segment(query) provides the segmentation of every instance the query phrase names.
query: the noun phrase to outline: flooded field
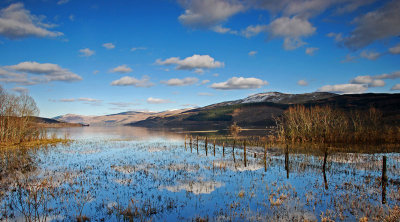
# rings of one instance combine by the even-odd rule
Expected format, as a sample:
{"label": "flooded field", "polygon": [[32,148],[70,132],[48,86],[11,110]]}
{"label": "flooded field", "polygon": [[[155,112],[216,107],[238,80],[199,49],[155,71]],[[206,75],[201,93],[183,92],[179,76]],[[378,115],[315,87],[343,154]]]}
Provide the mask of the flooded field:
{"label": "flooded field", "polygon": [[302,149],[290,146],[270,146],[264,154],[264,148],[248,147],[246,155],[238,145],[234,150],[229,146],[223,147],[218,145],[208,144],[206,149],[204,141],[185,145],[185,134],[128,127],[108,128],[84,127],[80,128],[56,129],[60,136],[67,134],[75,141],[70,143],[47,148],[12,150],[2,149],[0,157],[0,221],[23,221],[27,220],[46,221],[133,221],[289,221],[330,221],[398,221],[400,213],[400,168],[400,153],[346,153],[324,148]]}

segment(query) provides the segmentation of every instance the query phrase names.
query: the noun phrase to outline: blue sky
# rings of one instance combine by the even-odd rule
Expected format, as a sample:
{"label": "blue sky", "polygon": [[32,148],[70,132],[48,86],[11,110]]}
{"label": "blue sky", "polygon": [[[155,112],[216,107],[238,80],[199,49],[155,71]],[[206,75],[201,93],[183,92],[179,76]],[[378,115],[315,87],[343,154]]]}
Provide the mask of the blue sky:
{"label": "blue sky", "polygon": [[341,93],[359,93],[374,92],[399,93],[400,86],[400,1],[358,0],[247,0],[151,0],[143,1],[121,0],[35,0],[19,1],[8,0],[0,2],[0,84],[5,88],[16,93],[27,92],[35,99],[43,117],[50,117],[70,113],[86,115],[101,115],[133,110],[145,110],[158,111],[208,105],[213,103],[242,98],[255,93],[273,91],[288,93],[301,93],[319,91]]}

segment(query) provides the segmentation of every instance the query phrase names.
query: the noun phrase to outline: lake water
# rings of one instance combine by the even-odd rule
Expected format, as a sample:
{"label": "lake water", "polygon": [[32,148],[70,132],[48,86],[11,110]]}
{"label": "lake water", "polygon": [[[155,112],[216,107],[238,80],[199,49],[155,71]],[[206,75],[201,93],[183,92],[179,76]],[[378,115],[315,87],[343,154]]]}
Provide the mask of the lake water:
{"label": "lake water", "polygon": [[[3,150],[1,160],[2,167],[1,188],[0,220],[22,221],[28,218],[38,218],[50,221],[71,221],[77,218],[95,221],[150,221],[275,221],[302,220],[319,221],[329,218],[338,221],[357,221],[365,216],[370,221],[381,221],[397,210],[400,202],[400,154],[396,152],[386,153],[347,153],[327,148],[316,149],[298,148],[290,146],[281,148],[276,146],[268,147],[265,159],[263,149],[248,147],[245,162],[243,149],[237,148],[216,146],[215,152],[212,144],[208,144],[208,149],[206,154],[204,142],[200,140],[198,150],[196,143],[184,145],[185,135],[181,133],[130,127],[85,127],[77,128],[55,129],[59,137],[68,134],[74,141],[67,145],[62,144],[44,149],[17,151]],[[382,180],[383,158],[386,157],[386,172],[387,180]]]}

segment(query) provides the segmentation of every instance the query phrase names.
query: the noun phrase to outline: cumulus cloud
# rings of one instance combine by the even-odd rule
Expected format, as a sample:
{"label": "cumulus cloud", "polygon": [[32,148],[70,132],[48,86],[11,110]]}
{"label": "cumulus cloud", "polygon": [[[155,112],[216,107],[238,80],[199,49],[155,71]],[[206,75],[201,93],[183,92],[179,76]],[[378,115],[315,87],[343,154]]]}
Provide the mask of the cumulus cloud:
{"label": "cumulus cloud", "polygon": [[180,79],[176,78],[165,81],[162,81],[160,82],[169,86],[185,86],[194,84],[198,82],[198,79],[194,77],[186,77],[188,78]]}
{"label": "cumulus cloud", "polygon": [[230,17],[244,10],[245,9],[241,2],[236,0],[179,0],[180,3],[185,10],[184,14],[180,15],[178,18],[181,23],[186,26],[194,28],[209,28],[214,27],[220,23],[226,20]]}
{"label": "cumulus cloud", "polygon": [[85,49],[80,49],[79,51],[81,54],[81,56],[85,56],[87,57],[91,56],[95,54],[95,51],[88,48],[83,48]]}
{"label": "cumulus cloud", "polygon": [[398,84],[394,85],[391,89],[392,91],[396,90],[400,90],[400,84]]}
{"label": "cumulus cloud", "polygon": [[63,33],[54,31],[50,31],[49,28],[55,27],[53,26],[55,25],[42,22],[43,16],[39,17],[39,16],[32,15],[29,11],[25,9],[23,3],[14,3],[5,8],[0,10],[0,34],[10,39],[19,39],[32,36],[41,37],[55,37],[63,35]]}
{"label": "cumulus cloud", "polygon": [[220,90],[225,90],[244,89],[256,89],[268,84],[268,82],[257,78],[251,78],[237,77],[233,77],[224,82],[216,83],[212,84],[211,87],[212,88]]}
{"label": "cumulus cloud", "polygon": [[126,65],[124,64],[125,65],[118,66],[110,70],[111,72],[116,73],[127,73],[132,72],[132,69]]}
{"label": "cumulus cloud", "polygon": [[380,57],[381,54],[380,53],[364,50],[360,53],[360,57],[365,58],[371,60],[375,60]]}
{"label": "cumulus cloud", "polygon": [[400,78],[400,71],[395,71],[397,72],[393,72],[389,74],[385,74],[387,73],[384,74],[376,75],[375,78],[378,79],[395,79]]}
{"label": "cumulus cloud", "polygon": [[350,36],[344,39],[344,44],[349,48],[355,50],[362,48],[378,40],[382,40],[390,37],[399,35],[400,31],[400,1],[394,0],[396,1],[391,1],[382,7],[374,11],[368,13],[362,16],[356,18],[353,22],[356,26],[354,30],[350,34]]}
{"label": "cumulus cloud", "polygon": [[259,52],[255,51],[251,51],[247,54],[250,56],[254,56]]}
{"label": "cumulus cloud", "polygon": [[384,81],[380,79],[375,79],[377,78],[372,76],[366,75],[364,76],[358,76],[350,81],[350,83],[359,84],[365,84],[369,87],[381,87],[385,86],[385,82]]}
{"label": "cumulus cloud", "polygon": [[303,86],[307,86],[308,84],[309,83],[305,80],[299,80],[297,83],[298,85]]}
{"label": "cumulus cloud", "polygon": [[295,38],[305,36],[309,36],[313,34],[316,30],[309,21],[305,20],[296,17],[290,18],[286,17],[283,17],[276,19],[269,24],[268,29],[273,37],[288,37]]}
{"label": "cumulus cloud", "polygon": [[310,48],[306,48],[305,52],[306,54],[311,56],[315,54],[315,52],[319,50],[319,48],[313,47],[308,47]]}
{"label": "cumulus cloud", "polygon": [[223,27],[220,25],[218,25],[211,28],[211,30],[213,30],[215,32],[222,34],[227,34],[225,33],[233,34],[237,34],[238,32],[229,28]]}
{"label": "cumulus cloud", "polygon": [[323,86],[316,91],[321,92],[329,92],[343,94],[356,94],[365,92],[368,88],[365,84],[338,84],[336,85],[327,85]]}
{"label": "cumulus cloud", "polygon": [[271,22],[268,26],[268,30],[271,38],[280,37],[284,37],[284,45],[283,45],[286,50],[293,50],[306,44],[300,38],[309,36],[315,33],[316,29],[309,21],[305,20],[295,17],[291,18],[285,17],[281,17]]}
{"label": "cumulus cloud", "polygon": [[210,69],[224,67],[224,63],[223,62],[215,61],[215,59],[208,55],[200,55],[194,54],[194,55],[190,57],[186,57],[186,58],[182,60],[178,57],[171,57],[167,59],[163,60],[159,59],[156,60],[156,64],[161,65],[176,65],[176,69],[181,70],[205,69]]}
{"label": "cumulus cloud", "polygon": [[385,86],[384,78],[385,79],[395,79],[400,78],[400,71],[396,71],[389,74],[384,73],[386,74],[375,75],[371,76],[371,75],[358,76],[349,81],[351,82],[349,83],[358,84],[363,84],[368,87],[381,87]]}
{"label": "cumulus cloud", "polygon": [[[25,62],[22,62],[16,65],[6,66],[0,70],[0,76],[4,76],[8,79],[15,80],[10,82],[19,83],[28,85],[48,82],[53,81],[60,81],[69,82],[78,81],[82,80],[82,77],[68,70],[63,68],[56,64],[48,63],[41,63],[29,61]],[[18,71],[18,73],[9,71],[6,70],[11,70]],[[30,76],[27,74],[32,74],[37,76]]]}
{"label": "cumulus cloud", "polygon": [[393,54],[400,54],[400,44],[397,44],[396,46],[389,48],[389,52]]}
{"label": "cumulus cloud", "polygon": [[141,87],[145,87],[147,88],[153,86],[155,85],[151,82],[150,83],[150,78],[147,76],[143,76],[142,79],[137,79],[133,77],[127,76],[125,76],[121,78],[112,82],[111,83],[112,86],[128,86]]}
{"label": "cumulus cloud", "polygon": [[267,25],[250,25],[245,29],[241,31],[241,34],[247,38],[249,38],[258,35],[259,33],[267,31],[268,27]]}
{"label": "cumulus cloud", "polygon": [[102,44],[103,47],[107,49],[114,49],[115,47],[116,46],[112,43],[106,43]]}
{"label": "cumulus cloud", "polygon": [[150,97],[146,100],[148,104],[159,104],[172,103],[172,101],[164,99],[158,98],[156,98]]}

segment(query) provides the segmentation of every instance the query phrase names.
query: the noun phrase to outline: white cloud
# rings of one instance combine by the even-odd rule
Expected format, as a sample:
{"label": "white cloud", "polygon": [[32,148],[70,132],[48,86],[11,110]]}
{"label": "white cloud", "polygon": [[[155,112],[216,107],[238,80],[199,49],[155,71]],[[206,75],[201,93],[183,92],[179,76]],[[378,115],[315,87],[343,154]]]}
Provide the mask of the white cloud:
{"label": "white cloud", "polygon": [[202,81],[201,81],[200,85],[202,85],[206,84],[210,82],[210,80],[204,80]]}
{"label": "white cloud", "polygon": [[397,72],[393,72],[390,74],[383,74],[375,76],[376,79],[395,79],[400,78],[400,71],[395,71]]}
{"label": "white cloud", "polygon": [[259,52],[255,51],[251,51],[247,54],[250,56],[254,56]]}
{"label": "white cloud", "polygon": [[134,51],[142,50],[146,50],[148,48],[144,47],[135,47],[131,48],[132,53]]}
{"label": "white cloud", "polygon": [[147,76],[143,76],[142,79],[137,79],[133,77],[125,76],[121,78],[112,82],[111,85],[114,86],[125,86],[144,87],[149,87],[154,86],[154,84],[150,82],[150,78]]}
{"label": "white cloud", "polygon": [[376,10],[356,18],[353,22],[356,26],[354,30],[351,32],[350,36],[344,39],[344,43],[348,48],[353,49],[359,49],[364,47],[378,40],[382,40],[394,36],[398,36],[400,32],[400,1],[396,0],[395,1],[391,1],[382,7]]}
{"label": "white cloud", "polygon": [[369,87],[381,87],[385,86],[385,82],[384,81],[380,79],[376,79],[376,77],[374,76],[364,75],[366,76],[358,76],[350,81],[350,83],[357,84],[365,84]]}
{"label": "white cloud", "polygon": [[307,86],[308,84],[309,83],[305,80],[299,80],[297,83],[298,85],[303,86]]}
{"label": "white cloud", "polygon": [[127,73],[132,72],[132,69],[126,65],[124,64],[125,65],[121,65],[116,67],[109,71],[116,73]]}
{"label": "white cloud", "polygon": [[351,12],[365,5],[369,4],[376,0],[295,0],[253,0],[255,1],[250,1],[253,5],[253,7],[264,9],[270,11],[274,15],[282,14],[286,16],[296,16],[302,18],[308,18],[313,17],[323,12],[329,8],[333,6],[337,6],[336,13],[346,13]]}
{"label": "white cloud", "polygon": [[26,73],[30,74],[41,75],[38,77],[30,77],[29,80],[34,84],[47,82],[54,81],[63,81],[67,82],[78,81],[82,80],[82,77],[68,70],[63,68],[56,64],[48,63],[40,63],[28,61],[29,62],[22,62],[16,65],[8,66],[3,67],[5,68],[21,72],[23,73],[13,73],[14,77],[17,77],[22,80],[23,78],[26,82],[28,79]]}
{"label": "white cloud", "polygon": [[148,102],[146,103],[153,104],[160,104],[171,103],[172,101],[164,99],[149,97],[146,101]]}
{"label": "white cloud", "polygon": [[314,55],[315,52],[319,50],[319,48],[313,47],[308,47],[310,48],[306,48],[305,53],[308,55],[312,55],[310,56]]}
{"label": "white cloud", "polygon": [[233,34],[237,34],[237,31],[233,30],[229,28],[223,27],[220,25],[218,25],[211,28],[211,30],[213,30],[215,32],[222,34],[227,34],[225,33]]}
{"label": "white cloud", "polygon": [[329,92],[343,94],[354,94],[361,93],[365,92],[368,88],[365,84],[339,84],[335,85],[327,85],[323,86],[316,91],[323,92]]}
{"label": "white cloud", "polygon": [[68,17],[70,21],[74,21],[75,19],[75,15],[71,14],[72,15],[68,15],[70,16]]}
{"label": "white cloud", "polygon": [[381,54],[380,53],[364,50],[360,53],[360,57],[365,58],[371,60],[375,60],[380,57]]}
{"label": "white cloud", "polygon": [[15,3],[10,5],[6,8],[0,9],[0,34],[10,39],[18,39],[27,37],[31,36],[42,37],[55,37],[63,35],[64,33],[47,30],[55,25],[42,22],[43,16],[40,17],[30,14],[30,11],[26,10],[22,3]]}
{"label": "white cloud", "polygon": [[95,54],[95,51],[88,48],[83,48],[85,49],[80,49],[79,51],[81,54],[81,56],[85,56],[87,57],[91,56]]}
{"label": "white cloud", "polygon": [[186,77],[188,78],[180,79],[176,78],[168,80],[169,81],[162,81],[160,82],[169,86],[185,86],[194,84],[198,82],[198,79],[193,77]]}
{"label": "white cloud", "polygon": [[249,38],[258,35],[259,33],[267,31],[268,27],[267,25],[250,25],[245,29],[241,31],[241,34],[247,38]]}
{"label": "white cloud", "polygon": [[181,0],[180,3],[185,9],[184,14],[180,15],[178,19],[183,24],[190,27],[195,28],[209,28],[213,27],[226,20],[237,13],[244,10],[244,6],[239,1],[235,0]]}
{"label": "white cloud", "polygon": [[396,90],[400,90],[400,84],[398,84],[394,85],[391,89],[392,91]]}
{"label": "white cloud", "polygon": [[389,48],[389,52],[393,54],[400,54],[400,44],[397,44],[396,46]]}
{"label": "white cloud", "polygon": [[286,50],[294,50],[306,44],[307,43],[303,42],[300,38],[293,38],[288,37],[284,38],[283,48]]}
{"label": "white cloud", "polygon": [[296,38],[305,36],[309,36],[315,33],[316,29],[309,21],[305,20],[296,17],[290,18],[286,17],[283,17],[276,19],[269,24],[268,27],[269,32],[270,32],[273,37],[285,37]]}
{"label": "white cloud", "polygon": [[311,35],[315,33],[316,29],[309,21],[297,18],[297,17],[290,18],[286,17],[282,17],[277,19],[276,19],[269,24],[268,27],[269,34],[271,35],[271,38],[280,37],[284,37],[284,48],[287,50],[293,50],[306,44],[306,43],[301,40],[302,37],[306,37]]}
{"label": "white cloud", "polygon": [[161,65],[177,65],[175,69],[182,70],[191,70],[199,68],[202,69],[210,69],[224,67],[224,63],[222,62],[217,61],[213,58],[208,55],[200,55],[194,54],[194,55],[190,57],[186,57],[186,58],[182,60],[178,57],[171,57],[167,59],[163,60],[159,59],[156,60],[156,64]]}
{"label": "white cloud", "polygon": [[224,90],[243,89],[256,89],[268,84],[268,82],[257,78],[251,78],[237,77],[233,77],[224,82],[216,83],[212,84],[211,87],[212,88],[220,90]]}
{"label": "white cloud", "polygon": [[116,46],[112,43],[106,43],[102,44],[103,47],[107,49],[114,49],[115,47]]}
{"label": "white cloud", "polygon": [[29,92],[29,89],[28,89],[24,87],[16,87],[12,88],[13,91],[23,94],[25,94]]}
{"label": "white cloud", "polygon": [[204,70],[200,68],[198,68],[194,70],[194,72],[201,75],[204,74]]}
{"label": "white cloud", "polygon": [[359,84],[363,84],[369,87],[381,87],[385,86],[385,82],[382,80],[387,79],[395,79],[400,78],[400,71],[397,71],[390,74],[383,74],[371,76],[371,75],[358,76],[349,81],[351,82],[349,83]]}
{"label": "white cloud", "polygon": [[196,95],[203,96],[214,96],[214,94],[205,92],[200,92]]}

